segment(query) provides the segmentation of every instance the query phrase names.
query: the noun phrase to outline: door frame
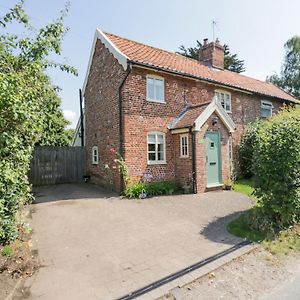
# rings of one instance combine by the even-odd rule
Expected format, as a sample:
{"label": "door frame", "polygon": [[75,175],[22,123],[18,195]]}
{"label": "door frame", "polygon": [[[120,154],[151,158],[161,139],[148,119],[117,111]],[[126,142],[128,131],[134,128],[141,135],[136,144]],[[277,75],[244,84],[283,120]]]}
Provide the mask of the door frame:
{"label": "door frame", "polygon": [[205,156],[206,158],[205,163],[206,181],[206,188],[216,187],[221,186],[223,185],[222,181],[222,168],[221,149],[221,136],[220,131],[206,131],[205,136],[205,142],[206,140],[206,135],[209,134],[216,134],[218,137],[218,156],[217,154],[219,164],[218,168],[219,182],[214,184],[208,184],[207,179],[207,160],[208,162],[207,155],[207,143],[205,143]]}

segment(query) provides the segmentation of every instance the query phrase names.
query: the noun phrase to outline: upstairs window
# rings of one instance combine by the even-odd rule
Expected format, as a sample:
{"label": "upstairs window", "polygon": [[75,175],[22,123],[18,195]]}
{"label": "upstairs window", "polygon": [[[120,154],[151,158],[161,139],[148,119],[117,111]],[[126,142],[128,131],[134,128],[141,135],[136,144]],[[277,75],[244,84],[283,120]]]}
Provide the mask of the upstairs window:
{"label": "upstairs window", "polygon": [[165,137],[164,133],[158,133],[154,132],[148,134],[147,138],[148,154],[147,152],[148,158],[148,164],[161,164],[166,162],[165,155]]}
{"label": "upstairs window", "polygon": [[164,95],[164,79],[161,77],[156,76],[152,75],[147,75],[147,101],[151,101],[156,102],[163,103],[165,102]]}
{"label": "upstairs window", "polygon": [[272,102],[263,100],[261,102],[261,117],[266,118],[272,117],[272,111],[273,107]]}
{"label": "upstairs window", "polygon": [[98,152],[98,148],[97,146],[93,146],[92,149],[92,164],[96,164],[94,165],[98,164],[98,156],[99,158]]}
{"label": "upstairs window", "polygon": [[216,91],[215,94],[219,103],[220,103],[225,110],[227,112],[231,112],[231,94],[223,91]]}
{"label": "upstairs window", "polygon": [[181,135],[180,136],[180,157],[188,157],[189,155],[189,147],[188,134],[183,134]]}

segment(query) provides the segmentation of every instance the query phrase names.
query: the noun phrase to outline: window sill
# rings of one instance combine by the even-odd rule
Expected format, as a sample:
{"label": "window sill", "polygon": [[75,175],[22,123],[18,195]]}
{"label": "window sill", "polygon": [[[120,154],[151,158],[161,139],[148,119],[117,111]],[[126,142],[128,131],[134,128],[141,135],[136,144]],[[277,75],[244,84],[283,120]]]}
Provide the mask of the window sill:
{"label": "window sill", "polygon": [[165,161],[148,161],[147,164],[150,165],[164,165],[168,163]]}
{"label": "window sill", "polygon": [[180,156],[180,158],[186,159],[190,157],[188,156]]}
{"label": "window sill", "polygon": [[161,100],[151,99],[147,98],[146,101],[149,102],[158,103],[162,104],[166,104],[167,103],[163,100]]}

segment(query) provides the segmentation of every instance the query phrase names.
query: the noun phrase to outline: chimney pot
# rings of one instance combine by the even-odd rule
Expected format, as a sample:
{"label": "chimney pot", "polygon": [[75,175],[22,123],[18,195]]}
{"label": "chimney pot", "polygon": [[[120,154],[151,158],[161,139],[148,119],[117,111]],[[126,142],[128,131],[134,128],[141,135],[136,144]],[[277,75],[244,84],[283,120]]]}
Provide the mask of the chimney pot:
{"label": "chimney pot", "polygon": [[208,38],[206,38],[202,41],[204,42],[204,46],[206,46],[208,43]]}

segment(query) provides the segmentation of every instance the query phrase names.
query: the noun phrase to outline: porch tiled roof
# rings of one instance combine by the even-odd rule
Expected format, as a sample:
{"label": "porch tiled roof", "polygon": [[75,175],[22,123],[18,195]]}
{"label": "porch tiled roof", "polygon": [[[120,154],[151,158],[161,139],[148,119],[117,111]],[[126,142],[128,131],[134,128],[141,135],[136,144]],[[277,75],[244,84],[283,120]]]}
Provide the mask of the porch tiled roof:
{"label": "porch tiled roof", "polygon": [[188,107],[177,119],[175,119],[173,123],[170,127],[170,129],[179,129],[189,127],[193,125],[195,121],[198,117],[205,109],[209,104],[210,103],[204,103],[202,104]]}
{"label": "porch tiled roof", "polygon": [[175,72],[183,75],[192,76],[204,80],[243,90],[248,92],[255,93],[265,96],[273,97],[294,102],[298,102],[296,99],[279,88],[272,84],[245,76],[237,73],[226,70],[219,70],[208,67],[195,60],[185,57],[181,55],[146,45],[127,39],[108,33],[104,33],[107,37],[123,54],[127,56],[130,61],[141,64],[146,66],[158,68],[162,70]]}

